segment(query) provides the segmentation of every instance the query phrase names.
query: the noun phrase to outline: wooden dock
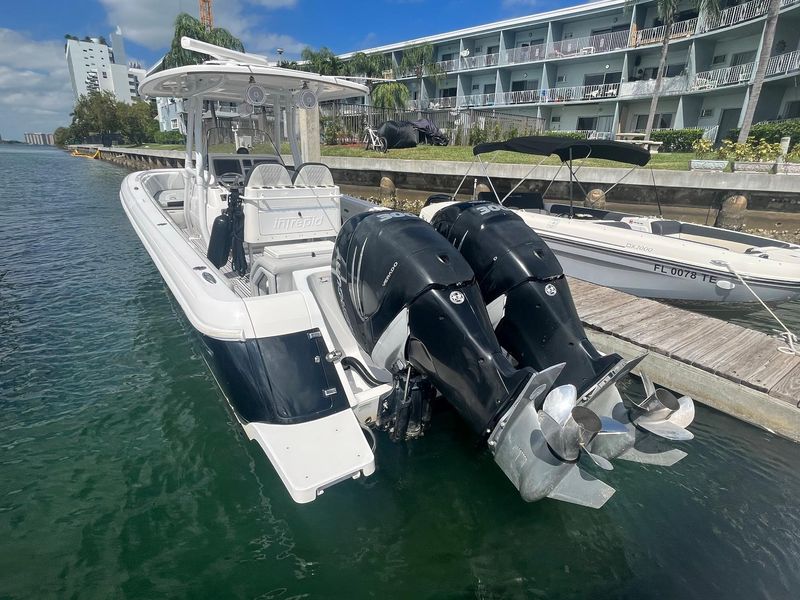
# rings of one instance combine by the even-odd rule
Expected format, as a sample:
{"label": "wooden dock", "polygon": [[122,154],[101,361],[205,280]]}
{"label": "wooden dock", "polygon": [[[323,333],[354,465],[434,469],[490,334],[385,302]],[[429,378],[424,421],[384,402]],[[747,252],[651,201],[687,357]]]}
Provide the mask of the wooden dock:
{"label": "wooden dock", "polygon": [[572,278],[569,282],[576,306],[590,339],[601,351],[618,353],[627,359],[648,351],[648,356],[639,367],[656,383],[680,393],[689,395],[699,402],[795,441],[800,441],[800,356],[786,354],[777,350],[783,343],[775,337],[710,317]]}

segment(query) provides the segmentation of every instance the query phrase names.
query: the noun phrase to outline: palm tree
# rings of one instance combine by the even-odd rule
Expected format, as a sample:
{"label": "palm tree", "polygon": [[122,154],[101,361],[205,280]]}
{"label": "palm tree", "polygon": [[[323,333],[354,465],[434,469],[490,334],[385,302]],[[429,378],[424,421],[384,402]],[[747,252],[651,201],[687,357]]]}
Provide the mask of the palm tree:
{"label": "palm tree", "polygon": [[174,34],[170,49],[164,57],[162,65],[166,69],[186,65],[203,63],[208,57],[192,51],[186,50],[181,47],[181,38],[185,36],[244,53],[244,47],[241,41],[224,28],[207,29],[205,25],[197,19],[186,13],[181,13],[176,17]]}
{"label": "palm tree", "polygon": [[779,15],[781,0],[770,0],[765,23],[763,38],[758,61],[742,125],[738,138],[738,143],[746,143],[750,132],[759,99],[772,49]]}
{"label": "palm tree", "polygon": [[409,91],[406,85],[399,82],[382,82],[375,85],[371,92],[371,98],[372,106],[377,108],[392,109],[405,109],[409,99]]}
{"label": "palm tree", "polygon": [[316,52],[308,46],[301,51],[301,59],[305,61],[304,70],[315,73],[335,76],[344,74],[344,62],[338,57],[327,47],[322,47]]}
{"label": "palm tree", "polygon": [[[662,85],[663,76],[666,66],[669,43],[671,36],[671,31],[681,0],[657,0],[657,6],[658,14],[664,28],[660,58],[645,130],[645,139],[650,139],[653,127]],[[719,0],[692,0],[692,4],[699,12],[714,16],[719,10]]]}
{"label": "palm tree", "polygon": [[437,81],[444,75],[444,71],[436,64],[434,48],[430,43],[425,45],[410,47],[404,51],[398,69],[402,73],[413,73],[417,81],[417,87],[420,99],[422,96],[423,79],[426,75],[432,77]]}

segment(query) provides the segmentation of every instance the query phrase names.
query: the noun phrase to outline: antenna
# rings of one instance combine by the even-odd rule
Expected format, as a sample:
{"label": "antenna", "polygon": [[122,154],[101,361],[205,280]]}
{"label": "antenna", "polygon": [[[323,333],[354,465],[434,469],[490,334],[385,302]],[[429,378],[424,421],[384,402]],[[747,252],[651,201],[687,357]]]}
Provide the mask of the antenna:
{"label": "antenna", "polygon": [[200,14],[200,22],[209,30],[213,28],[212,0],[199,0]]}
{"label": "antenna", "polygon": [[185,36],[181,38],[181,48],[208,55],[216,59],[223,61],[230,61],[239,63],[263,66],[274,66],[269,63],[266,57],[235,51]]}

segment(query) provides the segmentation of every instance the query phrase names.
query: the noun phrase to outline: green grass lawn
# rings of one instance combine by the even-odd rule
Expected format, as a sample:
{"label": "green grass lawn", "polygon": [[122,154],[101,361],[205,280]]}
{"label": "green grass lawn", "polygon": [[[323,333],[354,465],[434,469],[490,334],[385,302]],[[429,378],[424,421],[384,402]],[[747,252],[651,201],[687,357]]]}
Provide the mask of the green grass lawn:
{"label": "green grass lawn", "polygon": [[[329,156],[339,156],[375,159],[386,158],[417,160],[465,161],[470,162],[474,158],[471,147],[457,146],[442,147],[422,145],[415,148],[390,150],[385,154],[365,150],[360,146],[323,146],[321,150],[322,155]],[[694,153],[660,153],[652,156],[649,166],[657,169],[688,170],[690,159],[694,158]],[[543,158],[538,156],[506,152],[498,152],[484,155],[483,160],[487,162],[533,164],[539,163]],[[625,165],[611,161],[590,158],[574,161],[578,164],[595,167],[610,167],[625,168]],[[548,165],[560,165],[558,157],[550,156],[542,163]]]}

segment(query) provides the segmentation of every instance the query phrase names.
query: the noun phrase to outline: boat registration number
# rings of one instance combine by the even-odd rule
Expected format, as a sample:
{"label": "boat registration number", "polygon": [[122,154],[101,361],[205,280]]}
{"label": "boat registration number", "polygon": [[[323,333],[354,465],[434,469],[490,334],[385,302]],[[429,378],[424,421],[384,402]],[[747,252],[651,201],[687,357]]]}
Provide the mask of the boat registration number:
{"label": "boat registration number", "polygon": [[716,283],[717,279],[717,276],[702,273],[689,269],[678,267],[673,267],[657,263],[654,263],[653,268],[654,272],[670,276],[695,280],[712,283]]}

